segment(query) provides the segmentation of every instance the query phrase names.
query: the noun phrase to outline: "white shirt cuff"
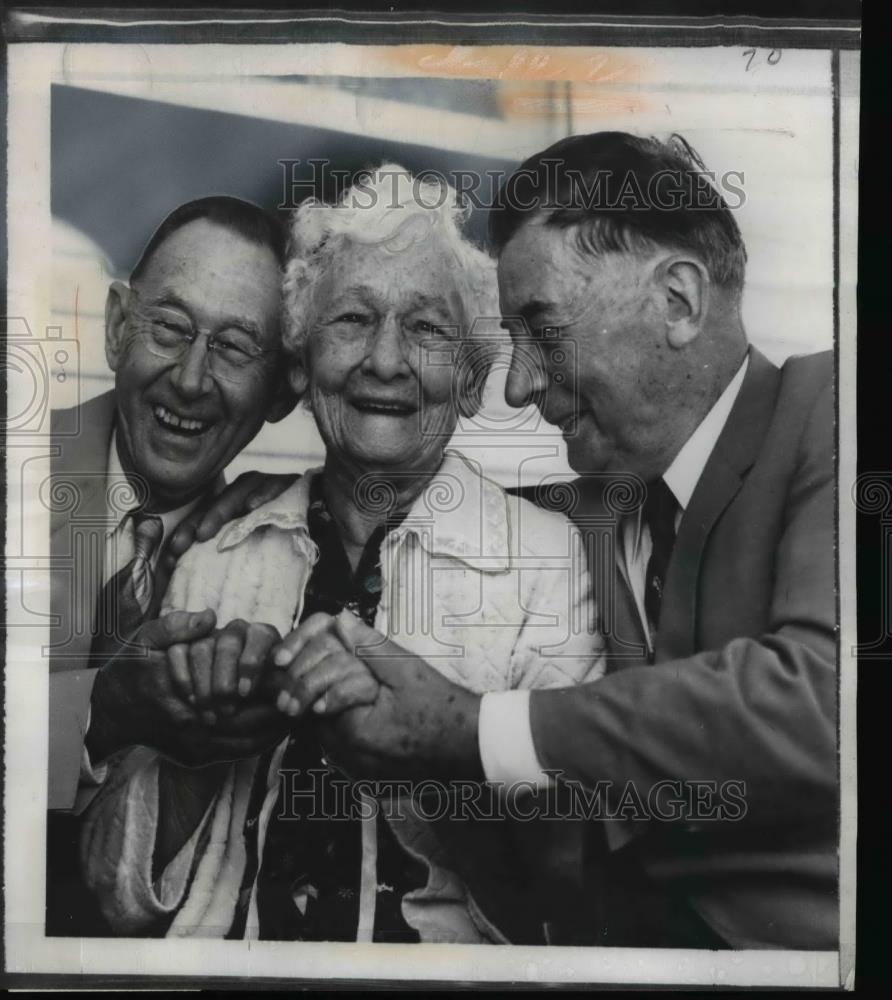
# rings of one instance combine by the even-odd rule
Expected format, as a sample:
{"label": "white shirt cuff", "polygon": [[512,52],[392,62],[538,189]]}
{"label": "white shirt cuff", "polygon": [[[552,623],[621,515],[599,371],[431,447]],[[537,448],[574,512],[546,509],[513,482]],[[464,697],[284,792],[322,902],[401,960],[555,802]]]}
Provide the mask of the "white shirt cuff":
{"label": "white shirt cuff", "polygon": [[541,790],[554,784],[554,780],[543,771],[534,747],[529,714],[529,689],[485,693],[481,700],[478,728],[479,749],[486,781],[501,784],[505,791],[520,783],[531,790]]}

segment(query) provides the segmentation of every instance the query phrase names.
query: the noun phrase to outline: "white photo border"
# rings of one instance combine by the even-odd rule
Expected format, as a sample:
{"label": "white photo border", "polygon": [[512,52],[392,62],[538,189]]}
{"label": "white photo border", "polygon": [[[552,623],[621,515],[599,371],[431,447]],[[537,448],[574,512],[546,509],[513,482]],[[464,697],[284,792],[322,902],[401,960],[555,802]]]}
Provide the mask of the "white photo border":
{"label": "white photo border", "polygon": [[[691,19],[468,18],[262,17],[248,14],[238,30],[283,33],[282,43],[262,46],[268,59],[290,43],[289,33],[318,30],[322,37],[365,35],[376,28],[417,41],[459,35],[463,44],[492,43],[499,37],[541,37],[540,45],[567,44],[566,34],[595,32],[598,48],[621,45],[671,46],[699,31],[714,44],[748,45],[747,39],[760,38],[760,44],[827,48],[832,65],[835,184],[835,343],[837,366],[838,460],[838,578],[840,639],[839,735],[841,792],[840,833],[841,944],[837,952],[708,952],[642,949],[420,945],[381,945],[169,940],[45,938],[43,925],[45,808],[47,675],[39,628],[7,628],[4,873],[6,972],[126,978],[142,984],[151,976],[178,982],[414,981],[420,984],[513,983],[832,987],[852,988],[854,970],[856,795],[855,721],[856,663],[855,509],[851,494],[855,478],[855,289],[857,277],[857,190],[859,61],[857,25],[693,24]],[[130,12],[99,17],[22,13],[8,51],[7,317],[25,317],[34,338],[50,326],[51,243],[49,86],[64,73],[64,54],[78,44],[176,46],[182,58],[207,34],[222,49],[233,49],[234,17],[155,19]],[[7,440],[7,576],[8,602],[23,601],[21,566],[46,570],[48,517],[36,504],[28,508],[27,463],[48,457],[46,432]],[[25,407],[11,383],[10,413]],[[94,31],[98,41],[64,40],[84,31]],[[25,602],[37,608],[45,595],[33,594]]]}

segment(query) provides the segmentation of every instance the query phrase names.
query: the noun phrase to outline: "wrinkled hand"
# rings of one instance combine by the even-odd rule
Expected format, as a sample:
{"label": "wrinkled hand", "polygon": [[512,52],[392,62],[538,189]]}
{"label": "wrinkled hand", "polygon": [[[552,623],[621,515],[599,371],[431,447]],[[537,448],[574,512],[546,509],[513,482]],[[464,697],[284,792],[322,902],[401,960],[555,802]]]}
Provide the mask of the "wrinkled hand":
{"label": "wrinkled hand", "polygon": [[162,745],[158,739],[152,745],[175,763],[193,768],[245,759],[262,753],[280,741],[288,731],[288,726],[282,723],[282,717],[273,706],[256,702],[239,709],[232,717],[220,718],[212,728],[200,720],[183,726]]}
{"label": "wrinkled hand", "polygon": [[352,776],[374,778],[427,777],[451,779],[483,777],[477,742],[479,696],[447,680],[422,660],[371,628],[347,611],[334,618],[323,615],[311,616],[272,653],[276,666],[288,668],[278,706],[291,717],[314,707],[319,734],[329,754]]}
{"label": "wrinkled hand", "polygon": [[242,706],[245,699],[258,692],[270,650],[282,640],[276,628],[264,623],[251,623],[237,618],[221,629],[188,643],[177,643],[168,647],[167,658],[174,687],[182,700],[195,708],[208,726],[214,726],[220,717],[232,717]]}
{"label": "wrinkled hand", "polygon": [[277,497],[293,484],[299,476],[293,475],[274,475],[251,471],[243,473],[220,493],[201,504],[184,519],[173,534],[163,556],[166,572],[171,573],[178,559],[195,543],[210,540],[227,522],[244,515]]}
{"label": "wrinkled hand", "polygon": [[[200,716],[198,707],[183,697],[180,680],[168,661],[169,650],[177,645],[198,643],[214,638],[216,619],[211,609],[198,613],[174,612],[142,625],[133,642],[144,647],[144,657],[126,659],[122,657],[112,659],[97,672],[91,699],[91,720],[85,743],[94,763],[100,762],[119,750],[137,744],[153,747],[180,764],[195,766],[252,756],[273,744],[285,731],[280,715],[271,704],[246,699],[243,707],[209,727]],[[230,650],[224,642],[226,670],[229,662]]]}
{"label": "wrinkled hand", "polygon": [[85,742],[93,762],[99,762],[126,746],[137,744],[155,745],[150,741],[156,733],[162,734],[196,719],[195,712],[183,702],[173,688],[168,669],[166,650],[171,644],[197,640],[212,632],[216,623],[212,610],[198,614],[176,612],[146,623],[137,632],[132,644],[144,646],[143,656],[127,658],[120,656],[112,658],[97,671],[92,691],[90,725]]}
{"label": "wrinkled hand", "polygon": [[345,643],[338,626],[339,618],[323,613],[317,613],[307,618],[272,651],[275,666],[285,671],[280,681],[276,702],[278,710],[294,718],[311,707],[314,713],[335,712],[360,705],[372,704],[378,697],[380,686],[378,679]]}

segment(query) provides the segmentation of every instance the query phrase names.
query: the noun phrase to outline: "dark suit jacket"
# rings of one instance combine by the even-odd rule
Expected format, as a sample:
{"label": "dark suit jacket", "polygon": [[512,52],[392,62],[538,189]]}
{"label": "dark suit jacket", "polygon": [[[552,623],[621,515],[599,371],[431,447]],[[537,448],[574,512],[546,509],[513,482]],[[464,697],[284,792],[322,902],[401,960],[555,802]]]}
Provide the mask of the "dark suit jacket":
{"label": "dark suit jacket", "polygon": [[115,413],[115,395],[110,391],[77,407],[51,413],[51,430],[54,452],[51,463],[53,501],[50,515],[51,595],[49,715],[49,809],[70,809],[74,806],[78,786],[81,752],[96,664],[90,661],[95,605],[101,591],[107,522],[106,489],[108,452]]}
{"label": "dark suit jacket", "polygon": [[[102,584],[106,531],[110,528],[106,495],[117,487],[108,483],[107,460],[116,408],[114,393],[110,391],[78,407],[51,412],[52,454],[51,462],[50,567],[49,732],[46,898],[46,935],[108,936],[111,932],[82,881],[77,860],[78,819],[71,811],[76,806],[81,756],[96,665],[90,659],[95,608]],[[117,488],[128,489],[123,481]]]}
{"label": "dark suit jacket", "polygon": [[[532,693],[530,713],[534,742],[541,762],[590,787],[609,781],[607,801],[615,807],[629,780],[646,802],[649,789],[664,779],[744,782],[745,814],[734,820],[592,824],[584,933],[570,934],[575,943],[670,944],[682,907],[731,947],[837,948],[837,677],[833,367],[829,352],[788,360],[780,370],[751,348],[749,368],[734,407],[683,516],[667,574],[653,666],[643,656],[644,638],[632,596],[622,573],[614,574],[615,592],[595,598],[615,611],[605,624],[612,661],[605,679],[587,686]],[[611,517],[608,491],[587,490],[588,498],[570,512],[584,532]]]}

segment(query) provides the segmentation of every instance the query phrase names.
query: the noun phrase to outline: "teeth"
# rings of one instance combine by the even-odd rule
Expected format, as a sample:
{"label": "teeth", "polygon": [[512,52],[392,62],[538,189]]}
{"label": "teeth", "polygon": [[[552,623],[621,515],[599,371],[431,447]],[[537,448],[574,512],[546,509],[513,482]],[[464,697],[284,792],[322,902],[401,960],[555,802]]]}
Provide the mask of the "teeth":
{"label": "teeth", "polygon": [[376,410],[386,412],[404,413],[411,412],[412,408],[408,405],[396,403],[383,403],[368,401],[362,401],[358,404],[361,409]]}
{"label": "teeth", "polygon": [[162,406],[156,405],[153,411],[156,417],[165,425],[188,431],[203,431],[208,425],[203,421],[180,417]]}

